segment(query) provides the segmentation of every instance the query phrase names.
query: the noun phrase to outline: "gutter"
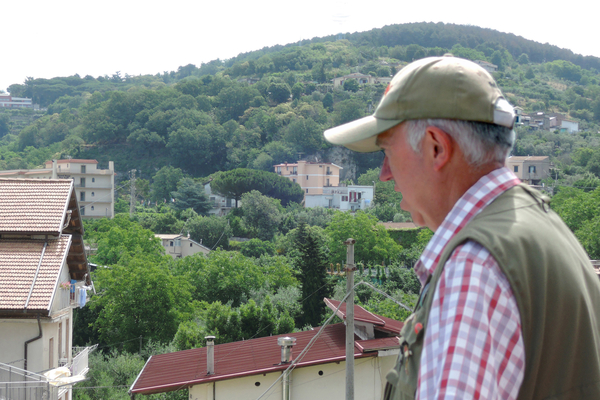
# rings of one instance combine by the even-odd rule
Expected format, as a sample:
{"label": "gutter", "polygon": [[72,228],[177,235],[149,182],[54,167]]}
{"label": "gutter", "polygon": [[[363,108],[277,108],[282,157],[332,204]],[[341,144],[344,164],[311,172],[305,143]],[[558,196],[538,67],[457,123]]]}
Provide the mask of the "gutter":
{"label": "gutter", "polygon": [[31,339],[27,340],[24,344],[24,370],[27,370],[28,358],[28,344],[34,341],[38,340],[42,338],[42,331],[40,318],[40,314],[37,314],[37,319],[39,331],[39,335]]}

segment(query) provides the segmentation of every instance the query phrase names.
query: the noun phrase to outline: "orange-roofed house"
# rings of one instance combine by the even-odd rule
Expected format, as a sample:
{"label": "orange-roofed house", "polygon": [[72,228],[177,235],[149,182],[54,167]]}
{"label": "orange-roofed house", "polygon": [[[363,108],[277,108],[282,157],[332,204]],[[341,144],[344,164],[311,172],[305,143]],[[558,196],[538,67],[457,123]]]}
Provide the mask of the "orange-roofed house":
{"label": "orange-roofed house", "polygon": [[[343,400],[345,396],[345,360],[346,354],[345,323],[337,323],[325,327],[320,336],[316,337],[320,328],[306,331],[215,345],[209,343],[206,347],[152,356],[148,361],[129,390],[130,395],[134,400],[137,396],[181,390],[189,390],[189,400],[212,400],[221,399],[254,400],[264,394],[263,399]],[[355,398],[363,400],[379,400],[382,396],[386,381],[385,376],[393,367],[399,351],[398,336],[404,323],[370,313],[360,306],[354,306],[355,333],[354,356]],[[334,311],[341,304],[334,300],[324,299],[327,305]],[[342,320],[346,318],[345,303],[336,313]],[[293,361],[295,367],[289,375],[281,376]]]}
{"label": "orange-roofed house", "polygon": [[[87,371],[87,355],[90,348],[82,349],[76,354],[72,347],[73,339],[73,307],[84,307],[87,297],[87,291],[93,288],[83,242],[83,227],[73,180],[29,179],[0,179],[0,376],[4,378],[0,388],[0,399],[9,398],[54,399],[71,400],[71,384],[84,378]],[[14,383],[28,381],[23,385]]]}

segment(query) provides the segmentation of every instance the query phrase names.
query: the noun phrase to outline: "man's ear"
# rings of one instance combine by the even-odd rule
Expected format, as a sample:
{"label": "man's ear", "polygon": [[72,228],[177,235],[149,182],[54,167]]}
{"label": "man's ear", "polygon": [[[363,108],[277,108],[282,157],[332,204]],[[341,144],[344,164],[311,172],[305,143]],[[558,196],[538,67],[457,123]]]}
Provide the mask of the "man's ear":
{"label": "man's ear", "polygon": [[432,162],[434,170],[438,171],[448,164],[452,158],[454,151],[455,142],[450,135],[441,129],[434,126],[427,126],[425,136],[423,143],[423,150]]}

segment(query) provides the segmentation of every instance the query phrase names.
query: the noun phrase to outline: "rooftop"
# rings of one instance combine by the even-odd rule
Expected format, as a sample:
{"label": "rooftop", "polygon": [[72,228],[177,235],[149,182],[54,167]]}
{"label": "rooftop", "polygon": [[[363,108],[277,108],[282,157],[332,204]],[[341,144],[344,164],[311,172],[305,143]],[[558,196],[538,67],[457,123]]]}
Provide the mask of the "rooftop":
{"label": "rooftop", "polygon": [[[58,235],[63,231],[63,226],[68,209],[74,210],[79,218],[79,211],[77,207],[77,201],[74,192],[72,180],[57,180],[41,179],[37,180],[13,179],[0,179],[0,229],[0,233],[31,233]],[[84,233],[82,227],[80,233]]]}
{"label": "rooftop", "polygon": [[48,312],[63,262],[66,258],[71,242],[71,235],[65,235],[55,239],[48,240],[45,247],[45,240],[12,240],[6,239],[0,240],[0,312],[25,311],[37,311]]}
{"label": "rooftop", "polygon": [[[303,351],[310,341],[318,333],[319,327],[312,330],[215,345],[214,350],[215,373],[207,376],[207,364],[206,347],[152,356],[148,361],[129,391],[136,394],[148,394],[172,391],[204,383],[285,370],[290,364],[280,364],[281,349],[277,342],[278,337],[292,336],[296,338],[296,344],[293,348],[294,359]],[[341,361],[345,361],[345,324],[340,323],[326,326],[321,335],[302,359],[297,364],[298,368]],[[362,341],[355,335],[355,358],[374,357],[378,355],[378,350],[398,349],[398,339],[393,335],[399,332],[404,323],[370,313],[361,307],[355,306],[355,320],[368,321],[387,329],[391,336]],[[337,301],[325,299],[331,307]],[[345,305],[343,305],[344,311],[337,314],[345,315]]]}

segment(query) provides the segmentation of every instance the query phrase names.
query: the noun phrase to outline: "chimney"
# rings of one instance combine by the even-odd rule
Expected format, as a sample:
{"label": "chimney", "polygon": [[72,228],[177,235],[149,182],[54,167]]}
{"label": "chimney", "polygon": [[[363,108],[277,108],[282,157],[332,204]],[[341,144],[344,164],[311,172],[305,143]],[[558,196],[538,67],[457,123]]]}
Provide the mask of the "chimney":
{"label": "chimney", "polygon": [[58,178],[57,173],[57,161],[58,160],[54,159],[52,161],[52,179],[56,179]]}
{"label": "chimney", "polygon": [[214,342],[215,336],[206,336],[205,339],[206,339],[207,357],[207,375],[211,375],[215,373],[214,362]]}
{"label": "chimney", "polygon": [[290,363],[292,360],[292,348],[296,343],[296,338],[290,337],[278,337],[278,343],[281,347],[281,364]]}

